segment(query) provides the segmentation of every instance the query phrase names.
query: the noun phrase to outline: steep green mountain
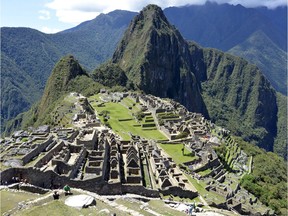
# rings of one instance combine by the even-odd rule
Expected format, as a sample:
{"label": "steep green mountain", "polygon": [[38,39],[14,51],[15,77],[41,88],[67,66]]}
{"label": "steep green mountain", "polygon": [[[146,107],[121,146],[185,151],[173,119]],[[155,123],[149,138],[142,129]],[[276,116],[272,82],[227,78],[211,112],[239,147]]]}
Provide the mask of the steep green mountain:
{"label": "steep green mountain", "polygon": [[279,7],[273,10],[264,7],[256,8],[246,8],[239,4],[235,6],[228,4],[220,4],[208,1],[203,5],[193,5],[181,7],[171,7],[164,10],[167,17],[170,22],[175,25],[186,39],[195,41],[205,47],[211,47],[226,51],[247,39],[254,32],[261,30],[281,49],[287,51],[287,7]]}
{"label": "steep green mountain", "polygon": [[[25,91],[22,91],[22,103],[14,103],[1,86],[1,92],[5,92],[3,99],[3,108],[1,111],[2,126],[9,119],[14,117],[19,113],[27,110],[29,105],[39,100],[51,71],[58,60],[65,55],[71,54],[77,58],[83,67],[89,71],[94,70],[97,65],[104,62],[111,57],[127,26],[136,13],[127,11],[121,11],[117,10],[107,14],[102,14],[92,20],[83,23],[75,27],[56,34],[45,34],[35,30],[26,28],[1,28],[1,56],[4,55],[12,61],[22,72],[23,76],[32,77],[36,91],[33,88],[26,92],[38,92],[32,97],[26,95]],[[287,53],[287,7],[277,8],[273,10],[269,10],[266,8],[245,8],[240,5],[234,6],[226,4],[220,5],[212,3],[208,3],[201,6],[192,5],[178,8],[174,7],[163,10],[169,21],[177,27],[185,39],[196,41],[204,46],[213,47],[227,51],[240,44],[246,43],[249,37],[256,36],[255,32],[262,31],[265,35],[277,48],[269,48],[271,44],[269,43],[263,48],[258,46],[254,47],[254,43],[251,43],[249,58],[252,58],[251,62],[258,65],[275,88],[286,95],[286,79],[279,79],[279,77],[286,77],[286,63],[282,64],[277,57]],[[245,56],[244,50],[240,48],[234,54],[241,56]],[[269,51],[268,59],[262,55],[257,55],[263,51],[263,49]],[[1,64],[1,71],[9,71],[7,64]],[[8,104],[15,108],[8,115]],[[254,38],[255,40],[260,42],[264,39]],[[27,100],[30,97],[32,101]],[[253,49],[255,52],[251,53]]]}
{"label": "steep green mountain", "polygon": [[197,45],[191,43],[191,48],[192,52],[199,52],[203,53],[203,58],[206,69],[205,73],[206,79],[202,81],[203,94],[211,119],[218,124],[226,127],[235,134],[243,137],[245,141],[253,142],[269,151],[273,151],[273,142],[277,132],[277,113],[276,92],[271,86],[269,82],[262,74],[256,66],[249,64],[246,60],[212,49],[204,49],[199,51]]}
{"label": "steep green mountain", "polygon": [[287,71],[283,70],[283,66],[287,65],[287,53],[281,49],[275,44],[273,42],[263,31],[259,30],[259,31],[255,32],[246,40],[243,43],[239,44],[228,51],[231,54],[240,56],[246,59],[250,62],[256,64],[264,73],[268,80],[271,82],[272,86],[277,86],[277,90],[283,93],[287,92],[287,79],[284,78],[287,77]]}
{"label": "steep green mountain", "polygon": [[[198,6],[193,5],[182,7],[173,7],[165,9],[165,13],[169,21],[177,27],[185,39],[195,41],[205,47],[213,47],[225,51],[232,50],[233,55],[244,57],[252,63],[260,67],[262,71],[276,90],[287,95],[287,62],[282,59],[286,60],[287,52],[287,7],[281,7],[271,10],[264,7],[256,8],[246,8],[240,5],[219,4],[208,2],[204,5]],[[279,77],[286,77],[280,80]]]}
{"label": "steep green mountain", "polygon": [[[18,67],[17,72],[11,67],[11,64],[1,63],[1,70],[11,77],[15,77],[15,81],[10,84],[11,88],[18,89],[18,85],[13,86],[15,82],[23,77],[29,77],[29,81],[23,80],[27,84],[25,90],[20,93],[22,101],[14,99],[19,97],[11,97],[12,91],[9,96],[6,85],[1,85],[2,98],[1,102],[1,131],[6,121],[14,117],[23,111],[27,111],[32,104],[39,100],[43,92],[46,83],[54,66],[61,57],[65,55],[72,54],[78,59],[85,69],[92,70],[99,64],[105,61],[110,57],[129,22],[136,13],[124,11],[115,11],[108,14],[102,14],[90,21],[85,22],[74,28],[55,34],[45,34],[36,30],[27,28],[1,28],[1,55],[13,62],[13,68]],[[28,85],[29,82],[33,82],[33,85]]]}
{"label": "steep green mountain", "polygon": [[63,99],[68,93],[73,92],[77,92],[82,94],[86,96],[92,95],[98,92],[102,86],[102,85],[94,81],[89,76],[83,69],[79,64],[77,60],[73,56],[69,55],[62,58],[55,66],[48,80],[42,97],[40,101],[28,111],[24,113],[19,114],[15,119],[8,122],[6,129],[7,134],[14,129],[12,128],[23,128],[34,125],[35,126],[42,124],[52,124],[53,119],[52,118],[53,111],[57,105],[59,105]]}
{"label": "steep green mountain", "polygon": [[188,45],[177,30],[168,22],[161,8],[155,5],[149,5],[142,10],[132,21],[125,33],[116,50],[111,61],[118,64],[126,72],[128,79],[133,82],[136,87],[142,90],[146,93],[162,97],[172,98],[186,106],[189,110],[206,114],[206,108],[200,94],[200,89],[196,79],[195,75],[191,69],[191,58]]}
{"label": "steep green mountain", "polygon": [[[112,62],[119,65],[125,72],[129,80],[133,82],[137,87],[147,93],[162,97],[169,97],[175,99],[183,104],[191,110],[201,112],[207,107],[208,113],[212,121],[229,129],[235,134],[244,138],[244,140],[254,143],[270,151],[273,151],[273,143],[277,133],[277,111],[276,92],[271,86],[269,82],[255,65],[252,65],[242,58],[233,56],[214,49],[204,49],[192,42],[188,44],[174,27],[169,24],[160,8],[154,5],[149,5],[142,10],[133,20],[125,33],[112,58]],[[203,105],[202,95],[204,99],[205,105]]]}
{"label": "steep green mountain", "polygon": [[277,119],[277,136],[274,142],[274,147],[273,151],[279,155],[283,157],[287,160],[287,147],[288,149],[287,140],[287,96],[277,93],[277,104],[278,108]]}
{"label": "steep green mountain", "polygon": [[[245,140],[253,142],[269,150],[277,149],[277,153],[286,151],[285,146],[287,146],[283,130],[283,121],[278,120],[282,115],[284,108],[277,107],[275,92],[267,81],[255,66],[250,65],[242,59],[211,49],[204,49],[194,44],[188,44],[174,27],[170,25],[160,9],[155,6],[149,6],[136,17],[130,25],[113,56],[112,61],[115,67],[108,76],[102,76],[98,81],[104,82],[114,76],[114,72],[119,75],[120,79],[104,85],[113,85],[125,77],[121,71],[123,70],[128,79],[125,85],[163,97],[171,97],[184,104],[191,110],[206,113],[214,121],[227,127],[238,135],[242,136]],[[97,50],[97,46],[91,42],[92,38],[105,35],[105,29],[114,29],[110,26],[124,29],[125,22],[121,22],[121,16],[127,15],[126,20],[129,20],[129,15],[122,11],[117,11],[116,14],[120,14],[117,20],[112,18],[116,15],[110,12],[111,18],[107,18],[107,14],[100,17],[105,25],[102,29],[99,22],[99,29],[90,35],[89,33],[97,19],[85,23],[73,29],[53,35],[46,35],[30,29],[21,29],[32,33],[29,38],[31,44],[37,44],[37,49],[42,48],[43,62],[45,56],[43,50],[50,50],[48,57],[64,53],[59,47],[62,43],[68,53],[68,47],[74,52],[79,48],[76,42],[78,36],[83,35],[91,39],[87,42],[82,39],[78,42],[88,49],[90,41],[91,48]],[[16,61],[17,46],[7,46],[2,53],[22,71],[27,72],[20,65],[29,65],[23,56],[28,56],[30,63],[29,52],[33,53],[33,62],[37,62],[37,55],[30,49],[26,40],[24,40],[25,49],[21,50],[25,53]],[[72,90],[78,87],[77,79],[81,86],[85,85],[84,77],[92,83],[91,79],[85,75],[75,77],[69,85]],[[11,29],[2,28],[1,33],[8,31],[13,40],[16,44],[19,36]],[[34,114],[29,115],[36,120],[36,115],[39,110],[35,105]],[[285,107],[282,96],[277,104]],[[66,42],[69,38],[69,34],[79,35],[71,37],[72,42]],[[273,147],[273,140],[275,136],[278,145]],[[86,93],[93,92],[93,88],[88,88]],[[19,117],[14,126],[22,122]],[[45,46],[41,48],[41,43],[34,42],[40,40]],[[55,46],[56,35],[59,40]],[[99,75],[105,71],[100,68]],[[61,41],[61,35],[67,39]],[[270,38],[274,44],[279,44]],[[87,64],[84,68],[92,67]],[[17,45],[21,48],[21,42]],[[25,60],[23,64],[21,58]],[[40,63],[44,65],[41,59]]]}
{"label": "steep green mountain", "polygon": [[34,97],[38,98],[41,96],[39,91],[37,89],[36,84],[32,78],[17,66],[17,64],[10,59],[3,53],[1,56],[1,68],[2,66],[1,75],[1,122],[5,122],[5,121],[14,117],[20,113],[25,109],[25,110],[29,109],[34,102]]}
{"label": "steep green mountain", "polygon": [[73,56],[69,55],[64,57],[57,63],[52,72],[47,82],[43,95],[36,112],[37,118],[36,125],[44,122],[50,121],[49,116],[50,111],[57,105],[57,101],[66,94],[70,92],[76,92],[81,93],[85,95],[89,95],[94,94],[99,91],[101,85],[93,81],[89,76],[83,69],[78,62]]}

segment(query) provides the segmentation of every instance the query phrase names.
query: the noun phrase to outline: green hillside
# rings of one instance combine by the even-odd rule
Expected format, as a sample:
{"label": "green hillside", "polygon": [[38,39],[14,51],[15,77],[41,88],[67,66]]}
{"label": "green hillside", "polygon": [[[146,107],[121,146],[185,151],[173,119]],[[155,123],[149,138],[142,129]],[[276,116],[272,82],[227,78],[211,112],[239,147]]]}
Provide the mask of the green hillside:
{"label": "green hillside", "polygon": [[[44,113],[49,111],[49,106],[55,107],[55,101],[65,93],[75,90],[87,95],[98,91],[100,87],[99,82],[108,87],[122,86],[122,90],[126,88],[142,90],[146,93],[166,98],[171,98],[179,102],[192,111],[200,112],[218,124],[225,127],[245,140],[271,151],[276,148],[278,153],[285,152],[286,138],[283,134],[283,121],[276,119],[281,118],[284,108],[278,109],[278,105],[284,107],[281,97],[277,102],[275,90],[271,86],[269,82],[255,65],[250,64],[242,58],[233,56],[214,49],[203,48],[196,44],[186,42],[176,28],[169,23],[162,10],[155,5],[149,5],[133,19],[113,55],[112,60],[94,71],[92,76],[94,82],[76,61],[64,60],[64,64],[57,64],[46,86],[45,92],[34,116],[38,124],[49,121]],[[87,23],[79,29],[73,29],[78,32],[88,24]],[[9,125],[19,125],[19,120]],[[274,147],[275,137],[278,144]],[[67,34],[70,32],[64,32],[60,34]],[[69,72],[65,72],[66,68]]]}
{"label": "green hillside", "polygon": [[229,50],[228,52],[234,55],[237,55],[246,59],[251,63],[256,64],[261,70],[277,91],[279,91],[284,94],[287,94],[287,79],[284,78],[287,77],[287,68],[283,67],[283,66],[287,65],[287,53],[274,44],[272,40],[268,38],[263,31],[257,31],[251,35],[248,39]]}
{"label": "green hillside", "polygon": [[3,129],[3,123],[12,118],[13,118],[24,110],[28,110],[32,105],[35,101],[35,98],[39,98],[41,96],[41,92],[38,92],[36,82],[31,77],[18,67],[16,63],[12,60],[8,58],[5,54],[1,54],[1,67],[3,68],[1,71],[1,120],[2,124],[1,125],[1,129]]}
{"label": "green hillside", "polygon": [[[185,39],[196,41],[203,46],[218,48],[225,51],[231,50],[235,54],[246,58],[253,63],[259,66],[276,90],[286,94],[286,78],[281,80],[281,77],[286,77],[286,61],[283,65],[283,51],[285,59],[287,48],[287,8],[281,7],[271,10],[264,8],[245,8],[240,5],[235,6],[226,4],[217,4],[208,2],[204,5],[199,6],[193,5],[177,8],[176,7],[166,8],[164,12],[168,19],[181,33]],[[102,14],[92,20],[84,22],[75,27],[56,34],[45,34],[35,30],[27,28],[1,28],[1,55],[5,55],[22,71],[22,75],[32,77],[37,94],[32,97],[32,103],[39,100],[53,67],[60,58],[65,55],[71,54],[77,58],[83,67],[89,71],[94,70],[96,66],[110,58],[130,21],[138,13],[117,10],[106,14]],[[14,111],[8,114],[7,106],[5,105],[1,113],[3,124],[6,122],[6,118],[11,119],[21,112],[26,111],[31,104],[24,90],[22,93],[22,103],[16,103],[1,89],[5,94],[3,98],[5,104],[10,104],[14,107]],[[1,64],[1,71],[8,71],[11,73],[7,64]],[[247,43],[250,49],[244,51],[243,47]],[[265,37],[259,36],[258,32],[262,32]],[[256,43],[251,43],[252,38]],[[35,91],[31,87],[30,92]],[[265,41],[270,43],[265,45]]]}

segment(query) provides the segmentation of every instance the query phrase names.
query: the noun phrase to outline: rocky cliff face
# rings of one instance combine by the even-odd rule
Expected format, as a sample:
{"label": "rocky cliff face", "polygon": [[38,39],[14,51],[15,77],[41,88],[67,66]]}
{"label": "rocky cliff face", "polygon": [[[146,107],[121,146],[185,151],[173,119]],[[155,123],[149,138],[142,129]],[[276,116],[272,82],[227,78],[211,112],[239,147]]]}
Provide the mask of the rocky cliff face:
{"label": "rocky cliff face", "polygon": [[[278,135],[277,124],[279,117],[275,91],[257,67],[240,58],[212,49],[202,48],[196,44],[185,41],[177,30],[169,24],[161,9],[154,5],[149,5],[134,18],[117,48],[112,59],[112,65],[120,78],[104,83],[116,74],[112,73],[108,76],[103,76],[102,84],[112,86],[116,84],[121,85],[120,80],[125,84],[127,80],[139,89],[147,93],[162,97],[169,97],[181,103],[191,111],[198,112],[210,117],[212,121],[230,130],[237,136],[242,136],[245,140],[263,147],[267,150],[273,150],[274,138]],[[33,112],[39,124],[48,115],[53,103],[57,103],[58,98],[71,91],[81,92],[85,91],[91,94],[99,87],[83,70],[76,60],[71,56],[67,56],[58,62],[47,83],[40,105]],[[102,67],[96,78],[101,78],[106,70],[107,74],[111,68]],[[277,143],[287,143],[286,138],[277,136]],[[26,119],[21,117],[13,125],[23,124],[21,119]],[[280,145],[282,149],[288,145]],[[278,152],[282,151],[278,148]]]}
{"label": "rocky cliff face", "polygon": [[140,89],[147,93],[162,97],[172,98],[186,106],[189,110],[206,114],[207,112],[200,93],[199,83],[196,78],[194,73],[191,69],[191,57],[187,43],[176,29],[170,25],[160,8],[154,5],[150,5],[145,8],[135,17],[126,31],[122,40],[116,50],[112,59],[113,63],[117,63],[126,73],[128,78]]}
{"label": "rocky cliff face", "polygon": [[[154,5],[149,5],[141,11],[139,15],[134,18],[117,48],[112,58],[112,62],[119,65],[125,72],[129,80],[134,82],[137,87],[147,93],[162,97],[168,97],[176,100],[186,106],[189,110],[203,113],[217,123],[227,128],[237,135],[268,150],[273,150],[273,141],[277,132],[277,112],[276,95],[274,90],[270,84],[257,67],[240,58],[219,51],[214,49],[205,49],[194,43],[185,41],[178,31],[168,22],[161,9]],[[206,106],[209,114],[206,113]]]}
{"label": "rocky cliff face", "polygon": [[278,111],[275,91],[267,80],[256,66],[250,64],[244,59],[212,49],[202,49],[199,55],[203,54],[203,56],[197,60],[199,65],[204,64],[204,73],[202,81],[203,90],[202,94],[205,100],[210,116],[212,120],[230,129],[234,134],[242,136],[246,140],[259,145],[268,150],[272,151],[274,139],[277,133],[277,113]]}

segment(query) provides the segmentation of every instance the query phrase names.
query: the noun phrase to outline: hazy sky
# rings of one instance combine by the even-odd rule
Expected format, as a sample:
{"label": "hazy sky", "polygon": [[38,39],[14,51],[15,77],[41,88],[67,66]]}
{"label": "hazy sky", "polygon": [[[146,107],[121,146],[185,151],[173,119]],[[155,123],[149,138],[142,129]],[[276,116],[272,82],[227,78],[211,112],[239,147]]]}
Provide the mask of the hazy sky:
{"label": "hazy sky", "polygon": [[[73,27],[84,21],[92,19],[101,13],[107,13],[116,9],[120,9],[132,11],[138,11],[148,4],[152,3],[161,6],[163,9],[170,6],[181,6],[189,4],[199,5],[204,4],[207,0],[104,0],[28,0],[1,0],[1,27],[5,26],[12,27],[30,27],[48,33],[53,33]],[[287,0],[210,0],[219,3],[227,3],[235,5],[240,4],[246,7],[266,6],[272,9],[278,6],[287,5]]]}

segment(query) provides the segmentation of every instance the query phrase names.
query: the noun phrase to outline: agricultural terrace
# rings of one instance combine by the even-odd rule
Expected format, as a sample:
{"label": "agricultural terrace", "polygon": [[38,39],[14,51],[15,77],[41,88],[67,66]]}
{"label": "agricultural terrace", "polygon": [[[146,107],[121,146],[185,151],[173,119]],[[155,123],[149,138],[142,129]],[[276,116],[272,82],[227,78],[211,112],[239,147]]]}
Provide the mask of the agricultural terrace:
{"label": "agricultural terrace", "polygon": [[121,136],[123,140],[131,140],[130,134],[137,135],[147,139],[162,140],[167,140],[167,137],[158,130],[155,126],[154,119],[150,116],[146,116],[138,122],[134,116],[138,112],[140,111],[139,104],[137,104],[130,98],[125,98],[120,102],[106,102],[100,101],[99,96],[93,96],[89,98],[89,99],[93,108],[97,111],[97,115],[100,119],[102,123],[111,127],[117,134]]}
{"label": "agricultural terrace", "polygon": [[181,164],[187,162],[192,161],[198,158],[196,157],[198,156],[194,156],[185,146],[184,148],[184,152],[182,153],[183,144],[179,143],[175,144],[160,144],[160,146],[166,153],[172,157],[173,161],[177,164]]}

